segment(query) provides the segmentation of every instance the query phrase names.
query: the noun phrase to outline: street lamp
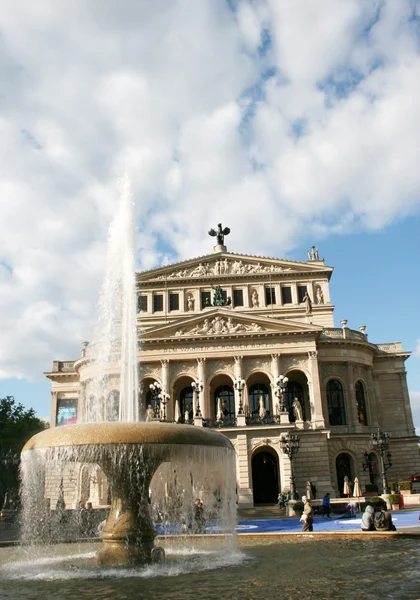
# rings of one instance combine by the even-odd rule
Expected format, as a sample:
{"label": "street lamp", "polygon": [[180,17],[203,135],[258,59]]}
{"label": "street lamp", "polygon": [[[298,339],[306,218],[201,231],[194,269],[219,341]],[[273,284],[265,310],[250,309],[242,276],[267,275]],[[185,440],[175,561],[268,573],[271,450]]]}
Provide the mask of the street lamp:
{"label": "street lamp", "polygon": [[196,392],[197,396],[197,403],[195,416],[198,417],[202,417],[202,414],[200,406],[200,394],[203,389],[204,388],[203,383],[201,380],[197,379],[196,381],[193,381],[191,385],[194,391]]}
{"label": "street lamp", "polygon": [[162,404],[163,408],[163,412],[161,420],[164,421],[168,420],[167,419],[166,412],[166,405],[170,398],[170,396],[167,392],[163,391],[159,393],[158,397],[160,400]]}
{"label": "street lamp", "polygon": [[[387,478],[386,471],[392,466],[391,455],[389,451],[389,437],[388,433],[382,431],[378,428],[377,432],[371,434],[372,444],[374,447],[378,449],[380,457],[380,462],[382,479],[383,493],[387,494],[390,493]],[[386,464],[385,461],[385,455],[386,457]]]}
{"label": "street lamp", "polygon": [[149,388],[153,399],[154,411],[154,416],[155,418],[159,418],[159,408],[161,396],[162,388],[161,384],[159,382],[155,381],[155,382],[149,385]]}
{"label": "street lamp", "polygon": [[242,415],[244,413],[242,399],[242,393],[244,388],[246,384],[245,380],[240,377],[239,377],[234,380],[234,387],[237,391],[239,395],[239,402],[238,415]]}
{"label": "street lamp", "polygon": [[287,410],[285,403],[285,392],[287,387],[288,379],[286,376],[280,375],[274,380],[274,392],[276,396],[279,400],[280,406],[280,412],[286,412]]}
{"label": "street lamp", "polygon": [[282,451],[289,457],[291,470],[290,475],[290,495],[293,500],[297,500],[298,498],[296,491],[293,464],[293,459],[299,448],[299,436],[296,434],[291,434],[289,430],[286,434],[282,435],[280,439]]}

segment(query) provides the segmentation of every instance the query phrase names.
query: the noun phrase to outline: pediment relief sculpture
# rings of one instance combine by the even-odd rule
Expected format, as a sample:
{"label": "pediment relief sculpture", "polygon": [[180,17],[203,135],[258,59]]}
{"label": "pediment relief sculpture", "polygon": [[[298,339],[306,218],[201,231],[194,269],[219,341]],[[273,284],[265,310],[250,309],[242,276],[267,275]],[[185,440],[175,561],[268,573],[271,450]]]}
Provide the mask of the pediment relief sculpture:
{"label": "pediment relief sculpture", "polygon": [[176,337],[195,335],[220,335],[247,332],[259,332],[264,330],[259,324],[253,322],[249,324],[234,321],[231,317],[227,318],[220,316],[216,316],[214,319],[206,318],[191,329],[187,329],[183,327],[177,330],[175,334]]}
{"label": "pediment relief sculpture", "polygon": [[264,265],[260,263],[245,263],[241,260],[230,260],[226,259],[219,259],[215,261],[200,263],[196,266],[178,270],[157,277],[158,280],[193,277],[214,276],[215,275],[265,273],[276,273],[280,272],[291,271],[291,268],[273,264],[269,265]]}

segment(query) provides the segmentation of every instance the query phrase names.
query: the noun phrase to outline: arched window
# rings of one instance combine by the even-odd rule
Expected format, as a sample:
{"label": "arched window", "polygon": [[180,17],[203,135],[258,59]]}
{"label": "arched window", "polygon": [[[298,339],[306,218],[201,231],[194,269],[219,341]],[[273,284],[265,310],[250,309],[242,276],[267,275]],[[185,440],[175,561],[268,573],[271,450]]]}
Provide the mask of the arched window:
{"label": "arched window", "polygon": [[185,412],[188,411],[189,419],[190,423],[192,421],[194,416],[193,411],[193,388],[190,386],[182,389],[180,393],[180,404],[181,422],[185,422]]}
{"label": "arched window", "polygon": [[327,396],[327,402],[328,406],[329,422],[331,426],[335,426],[346,425],[346,419],[343,389],[341,383],[337,380],[329,380],[326,388]]}
{"label": "arched window", "polygon": [[223,413],[225,417],[235,417],[235,407],[233,387],[226,385],[221,386],[217,387],[214,393],[214,407],[215,415],[217,415],[218,405],[218,400],[220,399],[221,408]]}
{"label": "arched window", "polygon": [[262,397],[264,402],[264,406],[266,410],[268,415],[270,415],[270,398],[267,386],[261,383],[256,383],[250,387],[249,392],[249,406],[251,415],[258,416],[260,408],[259,402],[259,398]]}
{"label": "arched window", "polygon": [[296,419],[294,414],[293,405],[294,398],[298,398],[302,408],[303,416],[303,420],[306,421],[304,397],[303,389],[302,385],[298,382],[289,380],[286,388],[285,395],[285,399],[286,409],[289,413],[289,418],[291,422],[294,422]]}
{"label": "arched window", "polygon": [[358,417],[359,422],[363,425],[367,425],[368,424],[367,420],[367,416],[365,396],[364,386],[362,381],[358,380],[355,385],[355,391],[357,407]]}
{"label": "arched window", "polygon": [[120,396],[119,391],[112,391],[108,396],[106,409],[107,421],[111,421],[113,422],[119,420]]}

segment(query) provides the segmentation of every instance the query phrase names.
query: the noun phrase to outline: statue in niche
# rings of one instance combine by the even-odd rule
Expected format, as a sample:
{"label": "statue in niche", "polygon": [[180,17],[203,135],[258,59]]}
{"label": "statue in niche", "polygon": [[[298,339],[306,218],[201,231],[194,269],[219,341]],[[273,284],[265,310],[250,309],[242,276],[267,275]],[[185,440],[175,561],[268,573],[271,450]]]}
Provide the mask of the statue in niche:
{"label": "statue in niche", "polygon": [[220,285],[215,287],[213,301],[213,306],[229,306],[231,303],[231,298],[227,296],[226,301],[223,296],[223,291]]}
{"label": "statue in niche", "polygon": [[189,294],[187,297],[187,310],[190,311],[194,311],[194,298],[192,294]]}
{"label": "statue in niche", "polygon": [[259,416],[261,419],[265,418],[266,414],[266,410],[264,404],[264,400],[262,396],[259,396],[258,400],[259,406]]}
{"label": "statue in niche", "polygon": [[189,405],[188,402],[185,406],[184,421],[186,424],[189,423],[190,417],[189,409]]}
{"label": "statue in niche", "polygon": [[145,418],[146,422],[150,422],[153,420],[154,416],[154,410],[152,406],[152,405],[149,404],[146,410],[146,413]]}
{"label": "statue in niche", "polygon": [[258,308],[259,306],[259,301],[258,292],[255,290],[253,290],[251,296],[251,304],[253,308]]}
{"label": "statue in niche", "polygon": [[302,406],[298,398],[296,396],[293,401],[293,405],[292,405],[295,418],[296,421],[303,421],[303,415]]}
{"label": "statue in niche", "polygon": [[323,293],[320,287],[318,286],[316,289],[316,298],[317,304],[324,304],[324,300]]}
{"label": "statue in niche", "polygon": [[230,233],[230,229],[228,227],[222,228],[222,224],[220,223],[218,224],[218,228],[219,229],[215,230],[213,228],[209,230],[208,234],[213,237],[217,237],[217,244],[223,246],[224,244],[224,237]]}
{"label": "statue in niche", "polygon": [[309,295],[307,291],[306,291],[304,296],[303,299],[305,306],[306,315],[307,315],[311,314],[312,310],[312,303]]}

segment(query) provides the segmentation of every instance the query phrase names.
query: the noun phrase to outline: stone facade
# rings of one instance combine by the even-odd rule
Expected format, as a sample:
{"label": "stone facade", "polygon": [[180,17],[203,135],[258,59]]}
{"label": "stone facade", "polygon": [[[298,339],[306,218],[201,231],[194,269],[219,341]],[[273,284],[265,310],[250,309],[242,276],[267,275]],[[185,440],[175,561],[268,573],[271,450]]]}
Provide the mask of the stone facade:
{"label": "stone facade", "polygon": [[[334,496],[341,496],[343,475],[358,476],[363,489],[375,483],[382,492],[378,458],[371,446],[371,434],[379,428],[389,433],[393,465],[388,474],[390,479],[403,479],[420,470],[420,461],[409,401],[404,363],[408,356],[399,343],[375,344],[370,342],[363,326],[359,332],[349,328],[344,320],[341,328],[335,328],[329,286],[332,269],[312,253],[306,263],[228,253],[224,248],[214,254],[137,274],[139,350],[140,411],[144,416],[147,405],[154,402],[149,390],[150,383],[158,381],[170,397],[166,410],[168,420],[174,420],[176,414],[194,426],[216,427],[231,440],[237,454],[237,485],[240,506],[274,502],[278,491],[289,489],[291,468],[290,460],[282,450],[281,438],[288,431],[299,434],[300,447],[293,460],[296,487],[300,494],[305,492],[307,479],[315,483],[319,497],[328,491]],[[54,362],[52,371],[46,374],[52,381],[52,426],[72,419],[83,422],[86,418],[92,369],[88,345],[84,344],[81,357],[77,361]],[[285,410],[280,413],[280,402],[275,383],[280,374],[289,378],[284,395]],[[296,422],[292,406],[295,396],[300,400],[304,419]],[[109,391],[118,393],[118,381],[111,365],[109,373]],[[100,504],[106,494],[93,486],[89,494]],[[204,388],[198,397],[190,385],[199,378]],[[238,377],[246,381],[240,395],[233,384]],[[370,453],[370,467],[364,471],[365,452]],[[88,480],[95,482],[99,477],[89,475]],[[199,404],[202,417],[196,416]]]}

